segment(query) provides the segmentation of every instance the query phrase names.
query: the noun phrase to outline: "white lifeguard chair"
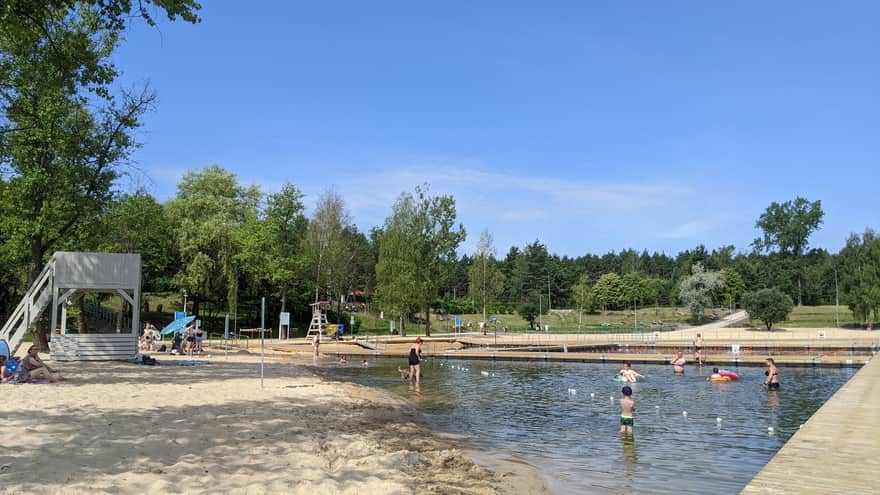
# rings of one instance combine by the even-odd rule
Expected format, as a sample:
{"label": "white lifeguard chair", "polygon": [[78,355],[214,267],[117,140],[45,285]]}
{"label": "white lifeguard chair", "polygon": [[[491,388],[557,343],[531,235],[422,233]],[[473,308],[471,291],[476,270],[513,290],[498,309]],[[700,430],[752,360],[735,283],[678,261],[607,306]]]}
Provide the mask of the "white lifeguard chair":
{"label": "white lifeguard chair", "polygon": [[312,317],[309,328],[305,337],[308,339],[315,335],[319,335],[319,337],[323,337],[327,328],[328,323],[325,309],[329,309],[330,303],[326,301],[318,301],[309,305],[312,307]]}

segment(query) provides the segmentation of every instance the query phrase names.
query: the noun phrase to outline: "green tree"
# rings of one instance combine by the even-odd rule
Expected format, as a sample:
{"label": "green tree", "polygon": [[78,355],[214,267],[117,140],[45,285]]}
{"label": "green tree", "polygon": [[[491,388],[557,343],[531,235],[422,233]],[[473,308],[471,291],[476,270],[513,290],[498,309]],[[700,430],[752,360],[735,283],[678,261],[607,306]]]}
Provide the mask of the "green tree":
{"label": "green tree", "polygon": [[625,305],[637,304],[645,300],[646,288],[646,280],[644,276],[637,272],[632,271],[625,274],[621,279],[622,289],[622,298]]}
{"label": "green tree", "polygon": [[178,287],[187,291],[193,302],[193,312],[198,315],[201,302],[207,301],[217,304],[225,302],[225,307],[232,312],[237,310],[239,277],[241,266],[242,240],[241,229],[246,225],[254,225],[261,194],[255,187],[247,188],[239,184],[237,176],[216,165],[197,171],[188,171],[177,185],[177,196],[166,204],[167,217],[173,222],[181,258],[181,266],[175,278]]}
{"label": "green tree", "polygon": [[709,307],[713,304],[712,296],[720,291],[722,284],[722,278],[720,272],[714,271],[705,271],[701,263],[696,263],[692,267],[690,276],[684,279],[680,285],[679,293],[679,297],[684,304],[688,307],[694,320],[698,321],[702,320],[705,308]]}
{"label": "green tree", "polygon": [[303,242],[307,226],[307,220],[304,214],[303,193],[294,185],[286,182],[279,192],[268,196],[264,213],[265,223],[269,238],[268,244],[256,247],[268,251],[268,260],[267,273],[270,274],[271,281],[280,293],[282,313],[287,310],[287,300],[289,291],[306,275],[306,259],[303,253]]}
{"label": "green tree", "polygon": [[746,309],[749,313],[750,317],[756,319],[763,321],[768,331],[772,329],[773,324],[785,320],[793,309],[793,301],[788,295],[775,288],[770,288],[748,293],[743,298]]}
{"label": "green tree", "polygon": [[796,292],[799,306],[802,302],[802,273],[800,262],[807,248],[810,235],[820,228],[824,214],[819,200],[812,202],[798,196],[795,200],[782,203],[773,202],[757,220],[756,227],[762,230],[763,236],[756,239],[753,244],[758,251],[772,252],[775,248],[784,258],[789,258],[794,261],[790,276],[796,281]]}
{"label": "green tree", "polygon": [[742,276],[735,270],[731,268],[724,268],[721,272],[722,280],[721,295],[724,305],[731,308],[737,303],[741,301],[741,297],[745,293],[746,287]]}
{"label": "green tree", "polygon": [[574,300],[578,307],[578,312],[579,316],[578,323],[578,329],[580,330],[582,323],[582,316],[585,307],[588,311],[591,309],[593,302],[592,288],[589,283],[589,276],[586,274],[582,274],[575,285],[571,289]]}
{"label": "green tree", "polygon": [[99,249],[108,252],[137,253],[141,255],[144,291],[168,290],[170,283],[167,277],[176,257],[173,232],[162,205],[152,196],[140,190],[130,194],[124,194],[113,202],[103,219],[102,230],[104,234]]}
{"label": "green tree", "polygon": [[341,195],[332,190],[327,190],[320,196],[314,213],[308,227],[306,242],[306,252],[309,257],[315,279],[315,303],[319,300],[321,288],[329,300],[338,302],[350,255],[344,242],[345,230],[352,227],[352,220]]}
{"label": "green tree", "polygon": [[606,273],[599,278],[592,289],[592,295],[594,302],[602,308],[604,315],[609,307],[613,308],[618,307],[623,303],[624,292],[623,284],[620,276],[615,273]]}
{"label": "green tree", "polygon": [[411,309],[410,304],[414,304],[426,312],[426,335],[430,335],[430,320],[431,306],[437,297],[439,289],[445,285],[448,269],[457,257],[455,251],[465,236],[464,227],[460,224],[456,225],[456,211],[454,199],[450,196],[431,196],[426,187],[416,187],[415,196],[404,192],[394,205],[391,216],[386,219],[384,232],[380,241],[380,256],[377,268],[377,290],[385,304],[392,304],[402,312]]}
{"label": "green tree", "polygon": [[655,306],[655,315],[659,313],[660,300],[666,288],[667,281],[659,278],[650,278],[645,281],[644,288],[644,295],[645,301],[652,301]]}
{"label": "green tree", "polygon": [[487,306],[496,301],[504,286],[504,277],[497,265],[496,254],[491,235],[488,230],[484,230],[481,235],[473,261],[468,270],[469,292],[471,297],[479,302],[482,307],[483,321],[488,322]]}
{"label": "green tree", "polygon": [[880,320],[880,237],[872,229],[867,229],[862,235],[852,234],[848,239],[838,258],[838,267],[842,297],[858,322],[865,324]]}
{"label": "green tree", "polygon": [[[539,307],[539,305],[532,300],[527,300],[526,302],[520,303],[517,307],[517,312],[522,318],[528,322],[530,328],[534,328],[536,320],[541,313],[545,312],[543,307]],[[534,295],[533,299],[537,299],[539,295]]]}

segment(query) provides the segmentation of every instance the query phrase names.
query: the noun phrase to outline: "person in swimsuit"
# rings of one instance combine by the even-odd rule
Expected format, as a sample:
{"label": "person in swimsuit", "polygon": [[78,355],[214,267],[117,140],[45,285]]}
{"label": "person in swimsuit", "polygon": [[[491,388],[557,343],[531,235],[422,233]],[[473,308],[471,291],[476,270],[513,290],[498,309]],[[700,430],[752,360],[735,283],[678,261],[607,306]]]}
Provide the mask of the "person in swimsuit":
{"label": "person in swimsuit", "polygon": [[314,351],[314,357],[316,360],[319,356],[320,336],[321,335],[316,333],[313,337],[313,341],[312,344]]}
{"label": "person in swimsuit", "polygon": [[687,363],[683,355],[682,351],[678,351],[677,357],[670,361],[673,366],[674,373],[679,374],[684,374],[684,367]]}
{"label": "person in swimsuit", "polygon": [[703,339],[700,333],[697,333],[694,341],[694,345],[695,359],[697,359],[699,365],[702,365],[702,355]]}
{"label": "person in swimsuit", "polygon": [[195,346],[195,337],[193,331],[193,327],[187,327],[184,340],[185,344],[185,351],[188,356],[192,357]]}
{"label": "person in swimsuit", "polygon": [[778,376],[778,371],[774,359],[770,358],[766,359],[767,368],[768,368],[765,374],[767,378],[764,383],[767,387],[768,390],[778,390],[780,386]]}
{"label": "person in swimsuit", "polygon": [[15,374],[7,368],[7,360],[6,356],[0,355],[0,383],[12,383],[15,379]]}
{"label": "person in swimsuit", "polygon": [[644,376],[632,370],[629,362],[625,362],[623,369],[619,371],[618,375],[623,377],[627,383],[635,383],[638,378],[644,378]]}
{"label": "person in swimsuit", "polygon": [[621,392],[623,397],[620,400],[621,411],[620,420],[621,427],[619,433],[630,436],[633,434],[633,417],[635,409],[635,403],[631,396],[633,392],[631,387],[627,385],[622,388]]}
{"label": "person in swimsuit", "polygon": [[414,380],[416,384],[420,384],[420,363],[422,339],[418,337],[410,350],[408,361],[410,370],[409,376],[410,380]]}

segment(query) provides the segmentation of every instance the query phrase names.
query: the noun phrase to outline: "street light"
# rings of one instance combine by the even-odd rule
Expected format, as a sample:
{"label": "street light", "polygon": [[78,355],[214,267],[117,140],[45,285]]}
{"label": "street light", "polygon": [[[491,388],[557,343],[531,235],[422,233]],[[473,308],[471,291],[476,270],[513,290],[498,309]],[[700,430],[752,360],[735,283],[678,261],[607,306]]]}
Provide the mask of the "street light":
{"label": "street light", "polygon": [[184,301],[183,310],[184,314],[186,314],[187,308],[187,292],[185,288],[183,292]]}

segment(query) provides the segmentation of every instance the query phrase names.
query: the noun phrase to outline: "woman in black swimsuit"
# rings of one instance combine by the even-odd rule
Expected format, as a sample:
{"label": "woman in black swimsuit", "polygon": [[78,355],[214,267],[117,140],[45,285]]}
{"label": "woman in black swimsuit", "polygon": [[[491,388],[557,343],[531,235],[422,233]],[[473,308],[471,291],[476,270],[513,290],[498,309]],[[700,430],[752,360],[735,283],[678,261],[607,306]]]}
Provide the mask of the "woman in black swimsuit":
{"label": "woman in black swimsuit", "polygon": [[410,350],[408,361],[410,370],[409,376],[410,380],[414,380],[416,384],[420,384],[420,362],[422,338],[417,338]]}
{"label": "woman in black swimsuit", "polygon": [[766,362],[768,370],[764,373],[767,377],[765,381],[765,386],[766,384],[768,390],[778,390],[780,386],[777,369],[775,362],[772,358],[768,358]]}

